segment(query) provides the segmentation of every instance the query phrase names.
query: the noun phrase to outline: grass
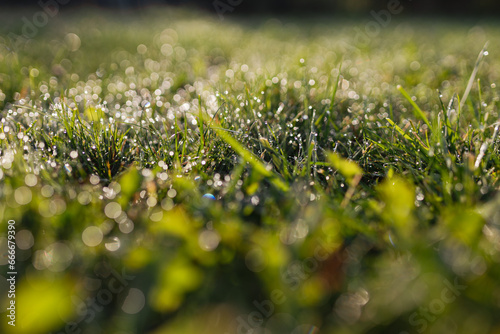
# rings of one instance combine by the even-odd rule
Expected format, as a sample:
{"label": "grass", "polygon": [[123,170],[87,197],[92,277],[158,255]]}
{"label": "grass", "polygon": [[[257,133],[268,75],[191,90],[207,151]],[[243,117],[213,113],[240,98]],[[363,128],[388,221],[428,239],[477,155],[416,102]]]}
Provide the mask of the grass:
{"label": "grass", "polygon": [[[141,11],[132,17],[97,13],[59,15],[33,39],[17,46],[5,36],[22,28],[11,14],[9,27],[0,32],[0,105],[2,112],[0,131],[0,221],[16,220],[17,264],[17,332],[25,333],[67,332],[70,326],[91,333],[239,333],[252,328],[267,328],[270,333],[493,333],[498,331],[499,247],[500,240],[498,114],[498,24],[490,22],[432,22],[421,20],[395,21],[367,44],[354,44],[356,30],[364,23],[320,18],[312,22],[301,18],[224,20],[178,9]],[[7,232],[5,228],[0,246],[8,254]],[[113,289],[113,275],[121,276],[121,289]],[[7,306],[7,290],[3,288],[0,299]],[[13,332],[5,320],[3,331]],[[7,269],[7,256],[0,262]]]}

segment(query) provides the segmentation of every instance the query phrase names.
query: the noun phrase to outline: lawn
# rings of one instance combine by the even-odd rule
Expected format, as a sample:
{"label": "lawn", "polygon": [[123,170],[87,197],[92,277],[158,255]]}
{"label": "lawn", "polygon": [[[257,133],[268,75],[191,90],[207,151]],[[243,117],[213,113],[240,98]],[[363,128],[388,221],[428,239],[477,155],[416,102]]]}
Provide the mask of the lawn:
{"label": "lawn", "polygon": [[23,15],[31,19],[32,13],[2,11],[0,37],[0,261],[2,277],[0,291],[1,333],[152,333],[352,333],[500,333],[500,261],[499,128],[500,24],[480,19],[435,19],[395,17],[366,38],[359,32],[373,25],[373,17],[350,19],[338,17],[239,17],[236,12],[219,16],[185,10],[152,8],[122,15],[86,9],[55,15],[28,40],[12,37],[23,33]]}

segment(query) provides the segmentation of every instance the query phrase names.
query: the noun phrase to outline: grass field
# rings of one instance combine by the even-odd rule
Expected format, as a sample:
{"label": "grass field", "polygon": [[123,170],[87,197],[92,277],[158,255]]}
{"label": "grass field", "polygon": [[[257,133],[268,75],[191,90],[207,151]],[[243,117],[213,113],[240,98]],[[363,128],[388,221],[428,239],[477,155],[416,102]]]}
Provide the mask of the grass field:
{"label": "grass field", "polygon": [[[126,15],[89,11],[59,14],[28,40],[8,38],[23,31],[20,13],[2,12],[4,26],[0,32],[0,239],[2,275],[15,270],[16,327],[9,326],[10,283],[0,283],[1,333],[251,333],[430,333],[500,333],[500,270],[499,121],[500,25],[489,21],[396,18],[369,40],[358,35],[373,18],[350,20],[339,18],[241,18],[227,14],[225,21],[206,14],[155,8]],[[15,230],[15,264],[12,256],[13,234]]]}

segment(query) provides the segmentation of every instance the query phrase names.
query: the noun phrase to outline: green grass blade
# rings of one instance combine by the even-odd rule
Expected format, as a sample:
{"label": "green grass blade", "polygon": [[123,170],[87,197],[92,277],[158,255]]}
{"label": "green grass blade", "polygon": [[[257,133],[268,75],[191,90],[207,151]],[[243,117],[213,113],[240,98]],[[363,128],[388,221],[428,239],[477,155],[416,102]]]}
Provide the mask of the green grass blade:
{"label": "green grass blade", "polygon": [[460,108],[462,109],[468,97],[473,85],[481,63],[483,59],[486,54],[486,50],[488,46],[488,42],[487,41],[483,48],[479,54],[477,59],[472,73],[469,80],[463,96],[460,103]]}
{"label": "green grass blade", "polygon": [[406,91],[401,85],[398,85],[397,88],[413,107],[414,109],[414,113],[417,118],[419,118],[424,121],[424,123],[429,127],[427,128],[431,129],[431,125],[428,119],[425,115],[424,113],[419,107],[412,99]]}
{"label": "green grass blade", "polygon": [[231,146],[232,149],[246,161],[259,173],[266,177],[270,178],[270,182],[279,189],[283,191],[288,191],[289,187],[282,179],[266,168],[266,167],[253,153],[248,150],[226,131],[223,129],[211,126],[211,129],[214,130],[221,139]]}

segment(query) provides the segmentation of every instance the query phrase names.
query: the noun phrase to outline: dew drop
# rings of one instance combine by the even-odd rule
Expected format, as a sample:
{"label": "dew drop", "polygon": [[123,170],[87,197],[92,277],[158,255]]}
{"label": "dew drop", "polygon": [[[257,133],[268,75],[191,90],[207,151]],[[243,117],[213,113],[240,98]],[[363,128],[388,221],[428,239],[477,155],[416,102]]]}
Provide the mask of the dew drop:
{"label": "dew drop", "polygon": [[202,197],[210,200],[216,200],[215,196],[209,193],[207,193],[202,196]]}

